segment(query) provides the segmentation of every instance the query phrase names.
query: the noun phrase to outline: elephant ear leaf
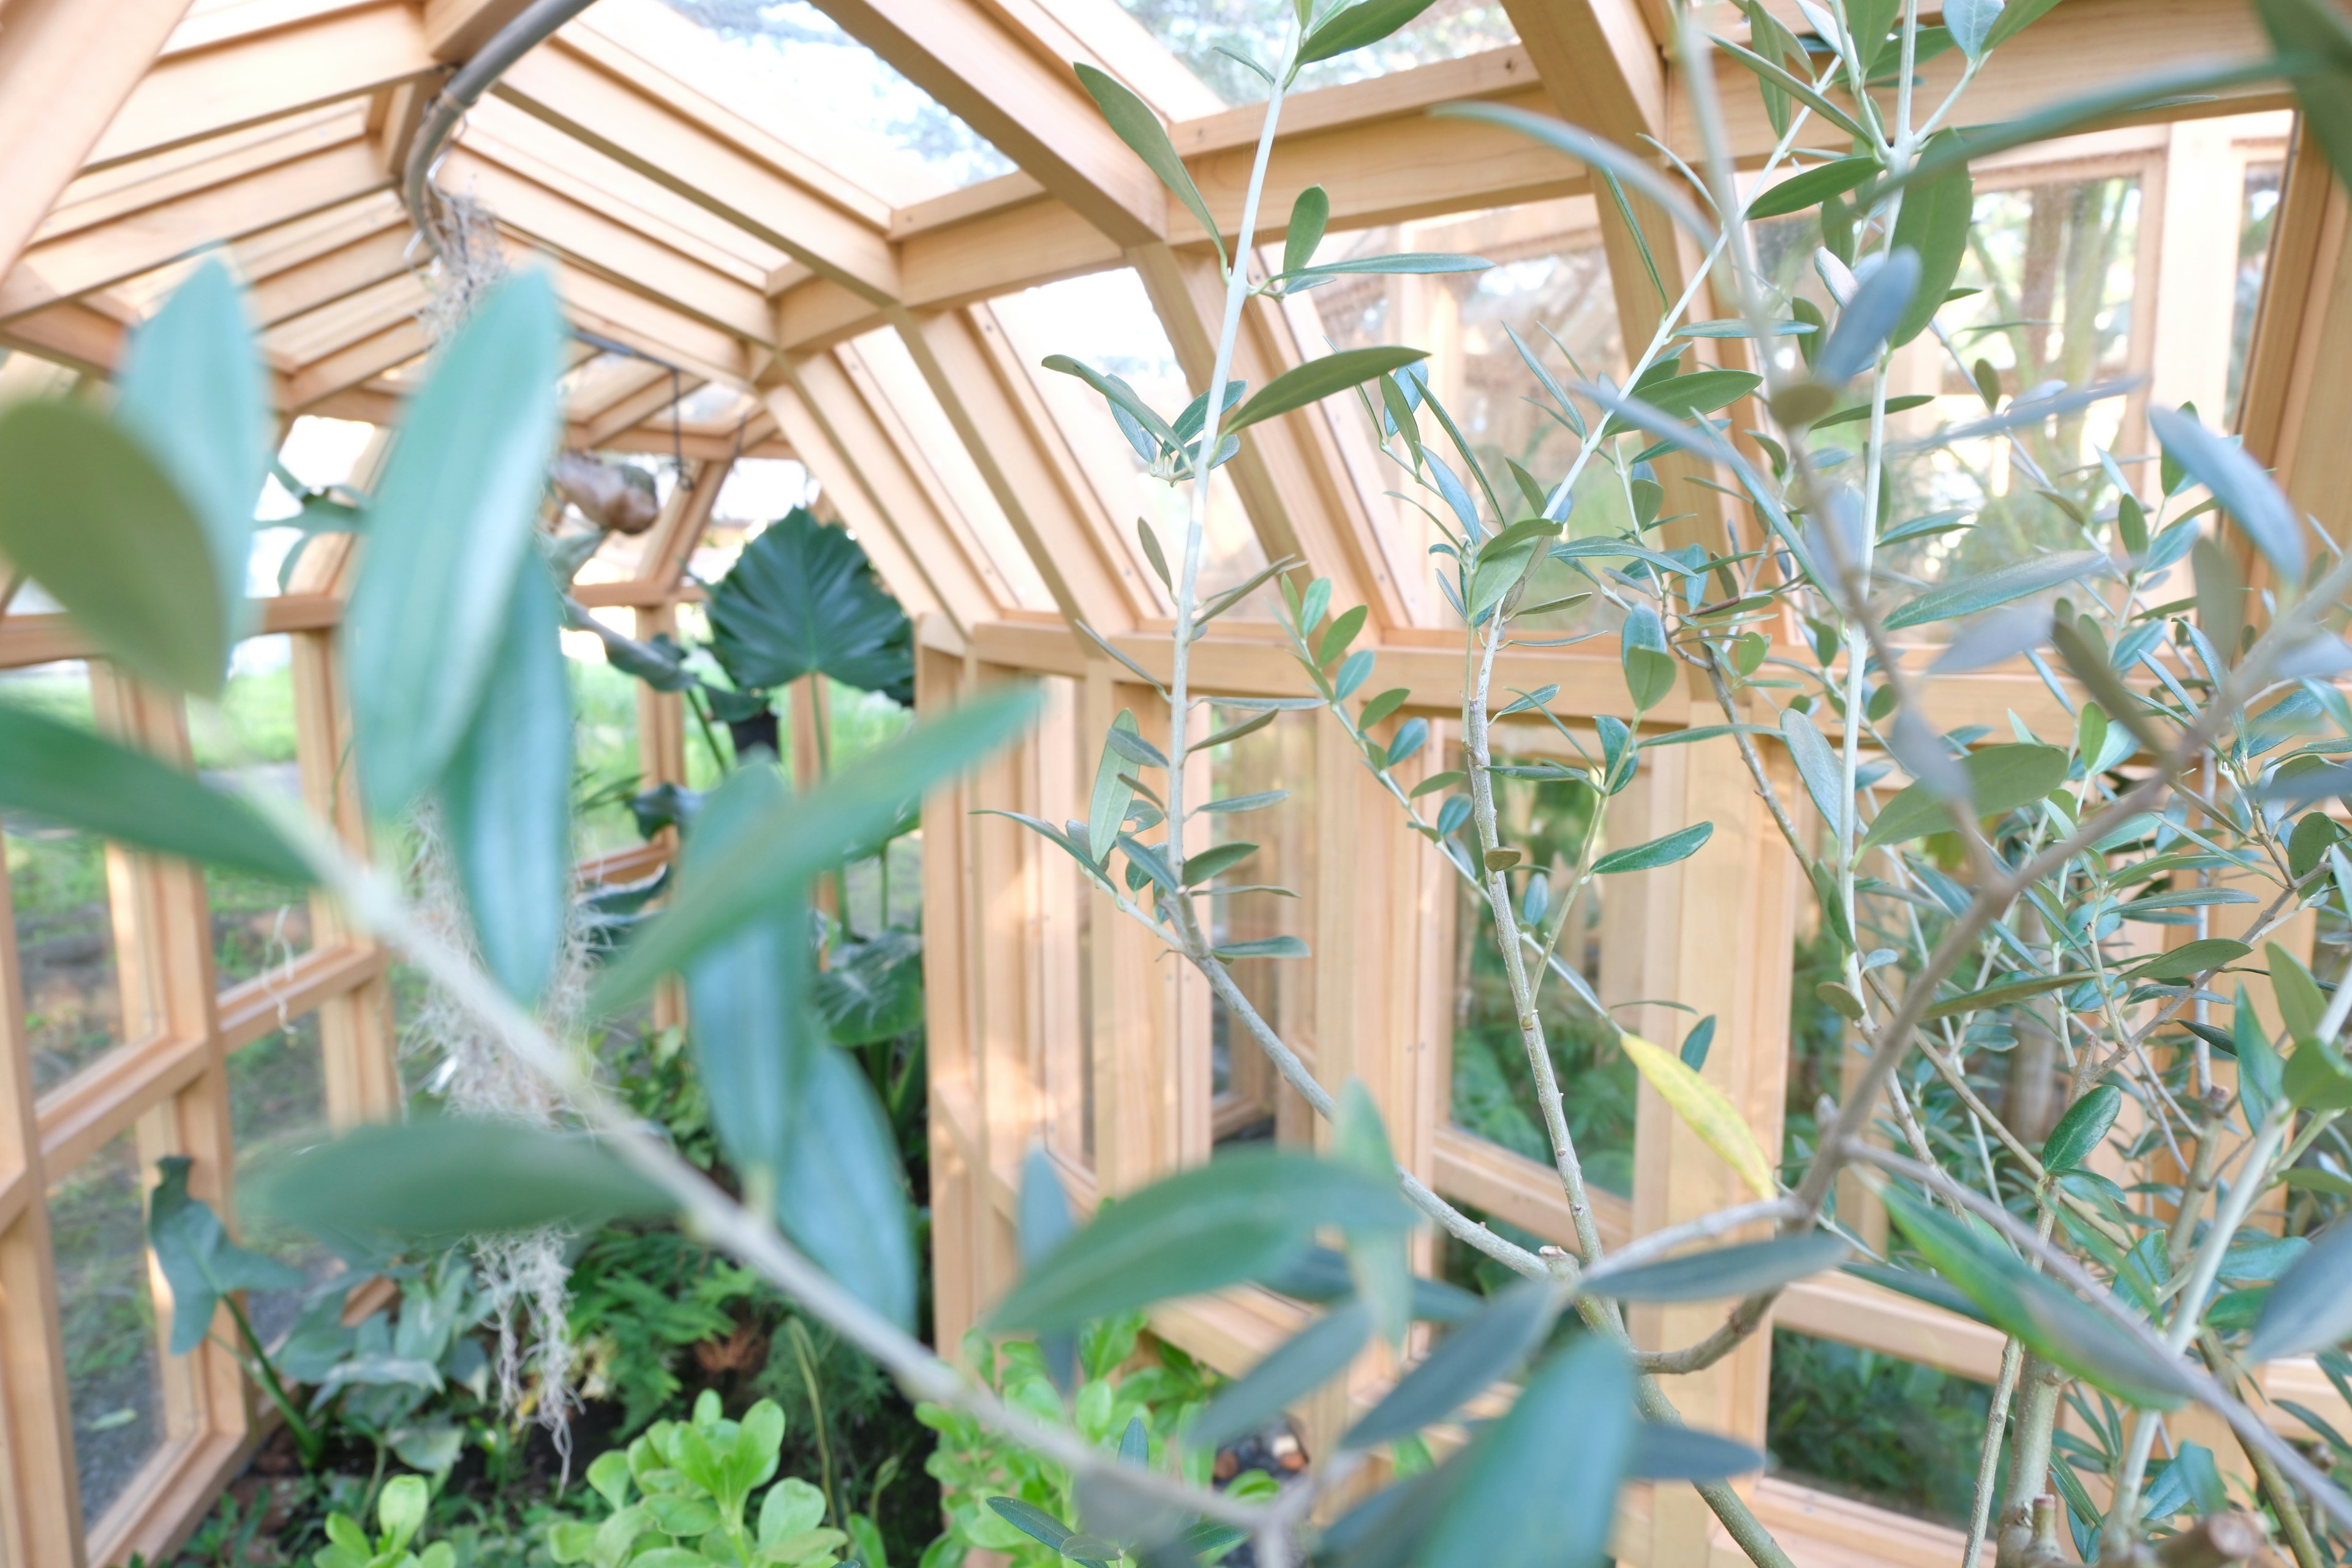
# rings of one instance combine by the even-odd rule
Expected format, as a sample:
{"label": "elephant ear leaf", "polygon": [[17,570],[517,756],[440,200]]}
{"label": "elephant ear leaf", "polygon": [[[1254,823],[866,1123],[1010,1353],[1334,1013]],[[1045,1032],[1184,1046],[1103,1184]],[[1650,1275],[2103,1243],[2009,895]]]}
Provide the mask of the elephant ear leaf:
{"label": "elephant ear leaf", "polygon": [[807,509],[796,508],[750,542],[731,571],[712,590],[709,607],[714,655],[740,689],[777,688],[807,674],[820,676],[912,703],[911,626],[903,610],[882,586],[862,548],[845,531],[821,523]]}
{"label": "elephant ear leaf", "polygon": [[189,1159],[172,1155],[158,1162],[162,1178],[150,1201],[149,1240],[173,1295],[171,1353],[186,1354],[204,1342],[222,1297],[238,1289],[291,1289],[306,1284],[305,1275],[289,1266],[236,1246],[212,1208],[188,1192]]}

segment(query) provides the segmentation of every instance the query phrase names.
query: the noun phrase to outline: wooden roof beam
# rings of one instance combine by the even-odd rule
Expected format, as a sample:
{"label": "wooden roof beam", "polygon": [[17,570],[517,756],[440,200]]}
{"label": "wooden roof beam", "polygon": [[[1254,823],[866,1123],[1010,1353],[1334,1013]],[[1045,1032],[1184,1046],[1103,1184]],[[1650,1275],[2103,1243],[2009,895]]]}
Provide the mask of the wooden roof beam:
{"label": "wooden roof beam", "polygon": [[[779,376],[761,392],[780,429],[825,488],[866,547],[892,590],[914,615],[919,604],[945,612],[959,630],[1000,613],[982,564],[971,559],[956,521],[948,516],[933,477],[918,470],[903,447],[835,352],[779,363]],[[880,547],[867,536],[877,531],[884,537]]]}
{"label": "wooden roof beam", "polygon": [[8,172],[0,184],[0,276],[12,267],[40,223],[81,168],[120,108],[129,100],[187,8],[188,0],[114,0],[97,16],[88,0],[12,0],[0,36],[0,166]]}
{"label": "wooden roof beam", "polygon": [[352,135],[216,186],[165,201],[112,222],[44,241],[28,248],[0,281],[0,320],[115,284],[198,252],[389,187],[389,178],[374,160],[354,118]]}
{"label": "wooden roof beam", "polygon": [[416,9],[400,0],[336,10],[205,47],[174,51],[155,63],[118,112],[85,163],[85,171],[100,169],[310,108],[360,97],[436,70]]}
{"label": "wooden roof beam", "polygon": [[530,0],[424,0],[420,28],[427,48],[436,60],[450,63],[465,62],[527,8]]}
{"label": "wooden roof beam", "polygon": [[1168,231],[1168,198],[1155,175],[1116,137],[1066,62],[1046,59],[1003,13],[992,13],[972,0],[819,0],[819,6],[851,35],[966,121],[1055,195],[1123,246],[1157,240]]}
{"label": "wooden roof beam", "polygon": [[[589,147],[688,199],[845,288],[878,303],[898,297],[898,262],[878,217],[838,205],[793,177],[814,162],[590,31],[575,28],[518,63],[495,89],[498,98],[552,124]],[[846,182],[827,182],[846,195]]]}
{"label": "wooden roof beam", "polygon": [[648,364],[643,367],[649,374],[646,382],[613,404],[582,418],[585,445],[598,447],[629,431],[640,429],[709,383],[699,376],[677,375],[661,366]]}
{"label": "wooden roof beam", "polygon": [[1126,629],[1158,607],[1124,552],[1112,552],[1111,531],[1120,525],[1107,510],[1018,358],[1003,329],[986,306],[900,317],[897,331],[1063,615],[1105,632]]}
{"label": "wooden roof beam", "polygon": [[617,218],[516,174],[463,144],[451,152],[443,166],[443,179],[454,189],[475,188],[503,226],[539,242],[630,288],[654,295],[677,310],[735,336],[765,342],[772,331],[773,314],[761,290],[653,239]]}

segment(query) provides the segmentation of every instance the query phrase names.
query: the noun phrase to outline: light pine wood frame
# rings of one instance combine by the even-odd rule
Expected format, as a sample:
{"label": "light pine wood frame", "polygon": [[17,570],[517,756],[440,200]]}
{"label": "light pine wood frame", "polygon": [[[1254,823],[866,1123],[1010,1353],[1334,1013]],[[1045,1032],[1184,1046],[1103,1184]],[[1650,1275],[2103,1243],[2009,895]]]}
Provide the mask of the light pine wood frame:
{"label": "light pine wood frame", "polygon": [[[649,357],[569,412],[573,443],[713,458],[798,456],[919,621],[919,706],[1030,674],[1060,678],[1039,733],[924,810],[940,1337],[950,1345],[1011,1274],[1011,1199],[1024,1152],[1042,1138],[1083,1205],[1209,1152],[1206,995],[1006,823],[967,815],[982,805],[1073,816],[1102,725],[1123,705],[1152,722],[1150,695],[1066,631],[1080,616],[1150,669],[1165,667],[1165,623],[1139,581],[1118,501],[1094,491],[994,322],[989,299],[1076,273],[1134,266],[1195,381],[1207,360],[1202,246],[1082,110],[1061,59],[1092,59],[1154,104],[1222,223],[1233,222],[1259,111],[1204,103],[1173,63],[1103,20],[1097,1],[831,0],[838,21],[1013,153],[1022,172],[941,195],[908,195],[835,144],[821,155],[735,113],[584,19],[512,73],[455,163],[495,193],[515,253],[549,256],[575,321]],[[111,26],[79,33],[53,0],[7,0],[0,155],[28,175],[0,205],[0,343],[102,371],[193,246],[224,239],[253,284],[281,405],[387,423],[425,343],[408,319],[409,234],[389,194],[426,73],[467,55],[518,6],[510,0],[231,8],[179,26],[177,0],[108,0]],[[204,984],[200,881],[119,856],[157,1028],[106,1059],[104,1074],[35,1102],[22,1069],[21,1006],[0,1021],[13,1075],[0,1088],[0,1557],[78,1563],[170,1539],[251,1431],[249,1400],[210,1367],[184,1401],[204,1439],[85,1543],[79,1541],[45,1231],[44,1181],[122,1128],[215,1161],[198,1190],[226,1198],[220,1061],[269,1027],[275,1003]],[[1633,0],[1512,5],[1522,45],[1296,98],[1276,150],[1268,212],[1319,180],[1341,226],[1396,221],[1586,191],[1584,172],[1493,129],[1424,117],[1461,97],[1565,110],[1625,142],[1647,132],[1689,153],[1688,86],[1658,48],[1658,6]],[[1326,734],[1314,743],[1317,970],[1284,1018],[1329,1081],[1362,1077],[1388,1112],[1402,1157],[1443,1191],[1549,1236],[1569,1234],[1554,1178],[1447,1123],[1443,965],[1454,889]],[[1683,868],[1648,875],[1609,957],[1645,985],[1736,1016],[1706,1071],[1776,1128],[1789,914],[1755,805],[1701,747],[1645,781],[1628,811],[1717,821],[1718,843]],[[2348,289],[2344,199],[2313,159],[2296,160],[2246,384],[2245,433],[2300,500],[2340,531]],[[1367,520],[1378,489],[1346,463],[1337,409],[1274,421],[1236,475],[1267,550],[1295,549],[1374,611],[1365,639],[1433,721],[1450,710],[1459,649],[1394,584]],[[2072,0],[1999,56],[1971,103],[1988,120],[2174,61],[2252,53],[2259,38],[2238,0]],[[333,1115],[353,1121],[395,1107],[385,956],[319,911],[319,946],[278,988],[321,1016]],[[858,359],[856,338],[896,330],[1046,583],[1058,616],[1011,605],[953,497]],[[307,576],[261,623],[293,636],[305,795],[358,842],[333,668],[341,575]],[[2000,1353],[1988,1331],[1862,1285],[1825,1279],[1790,1291],[1776,1321],[1983,1379]],[[1755,1504],[1804,1563],[1948,1561],[1947,1533],[1765,1479]],[[1724,1200],[1724,1177],[1645,1101],[1633,1199],[1599,1205],[1612,1237]],[[1155,1326],[1226,1371],[1242,1369],[1300,1321],[1290,1303],[1249,1291],[1163,1310]],[[1629,1496],[1618,1550],[1629,1563],[1737,1561],[1686,1492]],[[1202,644],[1195,666],[1208,691],[1299,695],[1304,683],[1259,630],[1234,624]],[[1614,652],[1593,648],[1510,655],[1507,680],[1557,683],[1570,721],[1622,707]],[[2019,670],[1937,684],[1939,723],[2064,722],[2037,679]],[[1766,1340],[1694,1389],[1699,1419],[1760,1438]],[[663,630],[679,601],[683,548],[648,552],[646,576],[582,595]],[[0,618],[0,665],[89,656],[88,643],[55,616]],[[639,716],[647,782],[685,776],[676,700],[647,699]],[[745,389],[761,406],[740,427],[675,426],[674,405],[708,381]],[[1295,315],[1255,310],[1242,351],[1258,380],[1305,353]],[[1711,882],[1755,899],[1754,934],[1721,966],[1703,919]],[[143,742],[182,755],[176,717],[110,680],[109,713]],[[1304,1415],[1319,1436],[1391,1373],[1372,1362]],[[1769,142],[1747,94],[1732,93],[1730,132],[1744,163]],[[2168,111],[2196,118],[2284,105],[2260,86]],[[2273,1369],[2273,1390],[2329,1409],[2324,1380],[2294,1364]],[[1633,277],[1629,235],[1611,212],[1603,224],[1620,284]],[[1620,300],[1629,337],[1646,335],[1643,299]],[[2164,205],[2189,211],[2176,164]]]}

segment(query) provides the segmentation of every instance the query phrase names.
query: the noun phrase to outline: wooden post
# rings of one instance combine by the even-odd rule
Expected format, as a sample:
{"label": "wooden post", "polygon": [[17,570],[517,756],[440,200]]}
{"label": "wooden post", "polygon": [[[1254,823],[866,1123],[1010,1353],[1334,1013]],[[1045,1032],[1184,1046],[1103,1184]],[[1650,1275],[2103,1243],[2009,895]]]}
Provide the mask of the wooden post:
{"label": "wooden post", "polygon": [[82,1568],[84,1559],[72,1424],[43,1172],[8,878],[0,865],[0,1562]]}
{"label": "wooden post", "polygon": [[[1713,821],[1716,832],[1702,851],[1675,866],[1615,878],[1604,934],[1604,1000],[1672,999],[1696,1009],[1696,1017],[1658,1006],[1643,1007],[1631,1022],[1644,1037],[1671,1052],[1699,1016],[1716,1016],[1718,1028],[1703,1075],[1729,1098],[1763,1149],[1778,1163],[1787,1065],[1790,973],[1796,881],[1788,851],[1728,742],[1716,741],[1646,753],[1623,824],[1628,843],[1700,821]],[[1633,1229],[1639,1236],[1757,1196],[1644,1083],[1637,1114]],[[1765,1431],[1769,1358],[1769,1328],[1708,1371],[1668,1381],[1666,1390],[1687,1421],[1761,1447]],[[1689,1487],[1662,1484],[1654,1490],[1646,1562],[1659,1566],[1706,1563],[1717,1531],[1711,1512]],[[1721,1321],[1721,1303],[1645,1308],[1632,1314],[1636,1342],[1647,1348],[1676,1348],[1702,1338]],[[1688,721],[1706,722],[1695,702]]]}

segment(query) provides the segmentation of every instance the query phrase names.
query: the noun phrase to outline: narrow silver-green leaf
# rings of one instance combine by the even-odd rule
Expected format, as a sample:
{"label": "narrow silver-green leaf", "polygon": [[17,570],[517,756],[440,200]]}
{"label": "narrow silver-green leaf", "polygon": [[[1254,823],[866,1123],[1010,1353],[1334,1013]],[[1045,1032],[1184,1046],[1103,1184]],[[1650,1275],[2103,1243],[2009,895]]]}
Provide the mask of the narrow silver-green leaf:
{"label": "narrow silver-green leaf", "polygon": [[1360,1450],[1407,1436],[1445,1418],[1465,1403],[1512,1373],[1543,1341],[1563,1303],[1560,1291],[1547,1279],[1517,1282],[1474,1316],[1463,1321],[1343,1436],[1342,1447]]}
{"label": "narrow silver-green leaf", "polygon": [[310,866],[266,817],[242,796],[211,786],[151,756],[37,712],[0,702],[0,807],[28,813],[135,847],[299,886],[314,882]]}
{"label": "narrow silver-green leaf", "polygon": [[1850,1251],[1839,1237],[1817,1230],[1758,1242],[1738,1244],[1624,1268],[1598,1268],[1582,1279],[1585,1291],[1623,1300],[1681,1301],[1726,1300],[1778,1289],[1801,1279],[1840,1266]]}
{"label": "narrow silver-green leaf", "polygon": [[561,616],[552,583],[534,562],[517,572],[504,637],[484,685],[481,703],[439,787],[443,820],[484,963],[509,994],[528,1005],[536,1002],[548,979],[566,926],[572,873],[570,809],[572,777],[572,730],[569,683],[560,643]]}
{"label": "narrow silver-green leaf", "polygon": [[[1916,287],[1888,338],[1894,347],[1902,347],[1925,330],[1952,286],[1966,251],[1975,191],[1967,163],[1956,163],[1932,177],[1915,182],[1905,195],[1890,243],[1897,249],[1909,248],[1917,254],[1921,267]],[[1939,142],[1958,141],[1958,132],[1948,129],[1930,139],[1927,150],[1931,153]]]}
{"label": "narrow silver-green leaf", "polygon": [[915,1325],[919,1270],[905,1181],[892,1129],[866,1075],[845,1052],[829,1045],[819,1047],[808,1066],[804,1090],[794,1103],[786,1156],[777,1173],[774,1200],[777,1223],[803,1252],[871,1308],[908,1331]]}
{"label": "narrow silver-green leaf", "polygon": [[419,1238],[441,1238],[558,1225],[594,1225],[614,1216],[664,1214],[675,1207],[668,1198],[602,1145],[588,1139],[500,1121],[425,1116],[405,1122],[362,1126],[268,1170],[244,1193],[253,1210],[320,1237],[376,1233]]}
{"label": "narrow silver-green leaf", "polygon": [[1716,236],[1714,227],[1684,195],[1644,159],[1599,136],[1558,120],[1496,103],[1447,103],[1430,111],[1435,117],[1479,120],[1517,131],[1631,186],[1659,205],[1703,244],[1711,244]]}
{"label": "narrow silver-green leaf", "polygon": [[1164,1179],[1120,1199],[1026,1272],[991,1317],[997,1328],[1073,1329],[1097,1318],[1233,1284],[1275,1268],[1327,1225],[1345,1231],[1398,1229],[1410,1224],[1411,1214],[1391,1181],[1381,1183],[1344,1166],[1283,1151],[1238,1152]]}
{"label": "narrow silver-green leaf", "polygon": [[2123,1100],[2122,1091],[2110,1082],[2095,1086],[2069,1108],[2045,1140],[2040,1157],[2046,1172],[2055,1175],[2078,1168],[2099,1146],[2119,1114]]}
{"label": "narrow silver-green leaf", "polygon": [[405,411],[400,435],[369,512],[367,552],[345,615],[344,639],[358,767],[369,809],[381,819],[394,816],[437,781],[473,719],[482,684],[501,641],[514,576],[528,549],[560,415],[557,382],[562,326],[551,283],[534,270],[497,285],[436,361],[427,381]]}
{"label": "narrow silver-green leaf", "polygon": [[1370,1311],[1360,1298],[1345,1302],[1274,1349],[1244,1377],[1224,1385],[1183,1436],[1188,1447],[1210,1453],[1225,1444],[1258,1431],[1280,1413],[1343,1373],[1370,1339],[1372,1326]]}
{"label": "narrow silver-green leaf", "polygon": [[2224,512],[2234,520],[2289,583],[2300,581],[2306,557],[2302,533],[2294,510],[2273,480],[2243,448],[2209,433],[2192,414],[2152,405],[2147,412],[2148,423],[2166,451],[2210,492]]}
{"label": "narrow silver-green leaf", "polygon": [[[1998,816],[2044,796],[2063,784],[2067,769],[2066,753],[2059,747],[2011,744],[1977,748],[1959,762],[1969,785],[1969,812],[1979,816]],[[1951,827],[1950,807],[1923,783],[1914,783],[1890,799],[1872,823],[1863,841],[1864,848],[1900,842]]]}
{"label": "narrow silver-green leaf", "polygon": [[1223,427],[1228,434],[1265,419],[1297,409],[1427,357],[1423,351],[1390,347],[1371,347],[1342,351],[1308,361],[1279,374],[1235,410]]}
{"label": "narrow silver-green leaf", "polygon": [[905,803],[972,765],[1027,726],[1037,709],[1037,693],[1024,688],[985,698],[918,725],[899,738],[841,768],[826,784],[804,795],[774,800],[743,838],[740,851],[699,879],[618,954],[592,994],[591,1005],[597,1012],[611,1012],[645,994],[660,976],[680,967],[709,944],[727,937],[783,894],[876,837],[897,819]]}
{"label": "narrow silver-green leaf", "polygon": [[1375,43],[1402,28],[1428,8],[1433,0],[1361,0],[1329,16],[1304,38],[1298,56],[1298,64],[1307,65]]}
{"label": "narrow silver-green leaf", "polygon": [[215,256],[201,264],[158,310],[131,334],[118,382],[114,417],[143,441],[195,513],[210,543],[222,616],[232,639],[242,632],[249,610],[245,590],[256,506],[269,466],[273,419],[254,335],[234,279]]}
{"label": "narrow silver-green leaf", "polygon": [[1634,1373],[1622,1351],[1601,1334],[1583,1335],[1538,1370],[1507,1415],[1480,1432],[1465,1458],[1466,1468],[1418,1560],[1425,1568],[1592,1568],[1602,1560],[1616,1521],[1616,1495],[1635,1453]]}
{"label": "narrow silver-green leaf", "polygon": [[1675,863],[1696,853],[1712,837],[1712,821],[1698,823],[1643,844],[1611,852],[1593,862],[1593,874],[1602,875],[1645,870]]}
{"label": "narrow silver-green leaf", "polygon": [[1964,579],[1930,589],[1887,615],[1884,624],[1887,630],[1898,630],[1973,614],[2109,569],[2110,562],[2104,553],[2089,550],[2029,556]]}
{"label": "narrow silver-green leaf", "polygon": [[158,687],[208,698],[222,691],[231,638],[213,546],[201,518],[146,443],[79,402],[26,400],[0,411],[0,554],[42,586],[115,662]]}
{"label": "narrow silver-green leaf", "polygon": [[1160,119],[1143,100],[1119,81],[1092,65],[1078,61],[1074,68],[1080,82],[1097,105],[1110,127],[1194,216],[1217,249],[1221,266],[1226,258],[1223,240],[1214,218],[1174,147]]}

